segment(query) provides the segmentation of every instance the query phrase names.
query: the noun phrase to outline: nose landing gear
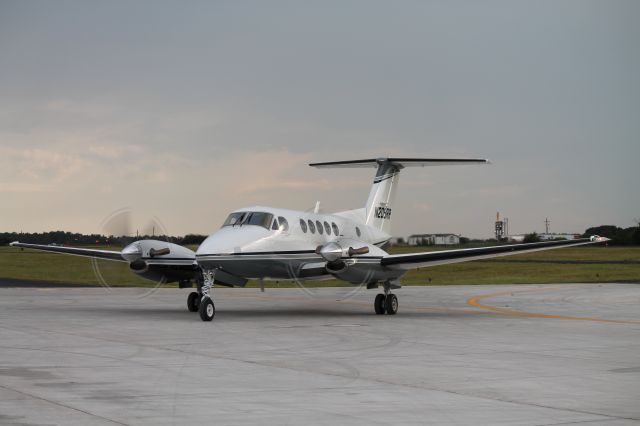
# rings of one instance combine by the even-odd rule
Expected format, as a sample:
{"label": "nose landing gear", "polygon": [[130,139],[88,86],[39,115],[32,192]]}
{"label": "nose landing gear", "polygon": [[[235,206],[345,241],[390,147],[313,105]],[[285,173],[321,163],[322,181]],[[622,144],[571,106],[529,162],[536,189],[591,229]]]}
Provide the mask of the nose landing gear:
{"label": "nose landing gear", "polygon": [[188,297],[187,300],[187,305],[189,312],[198,312],[198,310],[200,303],[201,295],[196,292],[191,292]]}
{"label": "nose landing gear", "polygon": [[201,298],[199,302],[198,312],[202,321],[210,321],[214,318],[215,314],[215,306],[211,296],[210,297],[210,292],[213,286],[215,279],[215,271],[211,270],[206,270],[208,271],[203,271],[203,283],[201,291]]}

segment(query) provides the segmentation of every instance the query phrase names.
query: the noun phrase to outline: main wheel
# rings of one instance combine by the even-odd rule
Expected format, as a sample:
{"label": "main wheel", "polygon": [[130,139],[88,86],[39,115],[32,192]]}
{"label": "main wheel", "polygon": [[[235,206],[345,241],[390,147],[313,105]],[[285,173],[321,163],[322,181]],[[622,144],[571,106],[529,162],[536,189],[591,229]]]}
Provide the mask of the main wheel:
{"label": "main wheel", "polygon": [[375,299],[374,304],[375,313],[379,315],[381,315],[385,313],[385,295],[383,294],[378,294]]}
{"label": "main wheel", "polygon": [[398,300],[395,294],[388,294],[385,301],[385,309],[388,315],[394,315],[397,313],[399,305],[398,304]]}
{"label": "main wheel", "polygon": [[187,305],[189,312],[198,312],[198,308],[200,303],[200,295],[196,292],[191,292],[188,297],[187,300]]}
{"label": "main wheel", "polygon": [[203,301],[201,301],[198,311],[200,316],[203,321],[210,321],[214,318],[215,314],[215,306],[213,302],[210,298],[207,298]]}

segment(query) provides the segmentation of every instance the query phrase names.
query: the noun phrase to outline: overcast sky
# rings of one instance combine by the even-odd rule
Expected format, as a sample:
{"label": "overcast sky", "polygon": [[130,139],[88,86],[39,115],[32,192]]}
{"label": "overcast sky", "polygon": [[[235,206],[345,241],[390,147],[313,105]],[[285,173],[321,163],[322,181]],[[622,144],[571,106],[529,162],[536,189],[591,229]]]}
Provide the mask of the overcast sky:
{"label": "overcast sky", "polygon": [[492,159],[492,166],[462,166],[404,170],[393,216],[393,234],[452,232],[475,237],[491,236],[496,210],[509,217],[512,234],[543,230],[546,216],[555,232],[582,232],[589,226],[604,224],[631,226],[640,213],[638,184],[640,173],[640,1],[385,1],[230,1],[218,2],[102,1],[0,1],[0,231],[64,230],[101,233],[101,223],[112,211],[129,206],[139,220],[156,215],[170,234],[209,233],[218,228],[230,210],[255,204],[300,209],[311,209],[318,199],[326,212],[364,206],[374,170],[317,170],[306,166],[310,162],[389,156],[424,157],[480,157]]}

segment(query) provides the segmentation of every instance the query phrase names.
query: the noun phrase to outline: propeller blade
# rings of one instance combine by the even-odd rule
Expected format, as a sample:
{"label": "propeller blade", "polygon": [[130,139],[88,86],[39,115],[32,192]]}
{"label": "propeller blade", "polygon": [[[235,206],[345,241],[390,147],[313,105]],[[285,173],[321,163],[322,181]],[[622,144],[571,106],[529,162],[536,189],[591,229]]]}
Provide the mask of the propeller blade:
{"label": "propeller blade", "polygon": [[165,247],[167,248],[157,249],[151,248],[149,251],[149,256],[152,257],[165,255],[170,254],[170,249],[169,247]]}
{"label": "propeller blade", "polygon": [[365,246],[363,246],[363,247],[355,249],[353,247],[349,247],[348,252],[349,257],[351,257],[355,255],[360,255],[369,253],[369,247]]}
{"label": "propeller blade", "polygon": [[103,225],[103,233],[108,236],[110,235],[115,236],[130,236],[132,232],[132,226],[131,211],[127,209],[122,209],[124,210],[117,211],[106,220]]}
{"label": "propeller blade", "polygon": [[152,218],[142,229],[140,233],[142,235],[154,237],[157,236],[164,235],[165,233],[163,228],[159,221],[154,218]]}

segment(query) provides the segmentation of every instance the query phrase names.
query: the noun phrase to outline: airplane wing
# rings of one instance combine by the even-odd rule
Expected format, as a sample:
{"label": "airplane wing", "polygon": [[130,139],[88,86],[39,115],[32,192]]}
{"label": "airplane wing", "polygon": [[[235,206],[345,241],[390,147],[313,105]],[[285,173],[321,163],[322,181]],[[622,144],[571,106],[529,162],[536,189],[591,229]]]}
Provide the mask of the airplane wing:
{"label": "airplane wing", "polygon": [[127,261],[122,256],[120,251],[115,251],[92,249],[69,247],[34,244],[21,243],[19,242],[11,242],[10,246],[33,249],[38,250],[59,253],[81,256],[106,259],[117,261]]}
{"label": "airplane wing", "polygon": [[391,269],[402,270],[409,270],[424,267],[463,262],[540,251],[557,248],[578,246],[582,245],[600,243],[610,240],[604,237],[594,236],[593,237],[580,239],[532,243],[475,248],[438,251],[406,254],[390,255],[381,258],[381,265]]}

